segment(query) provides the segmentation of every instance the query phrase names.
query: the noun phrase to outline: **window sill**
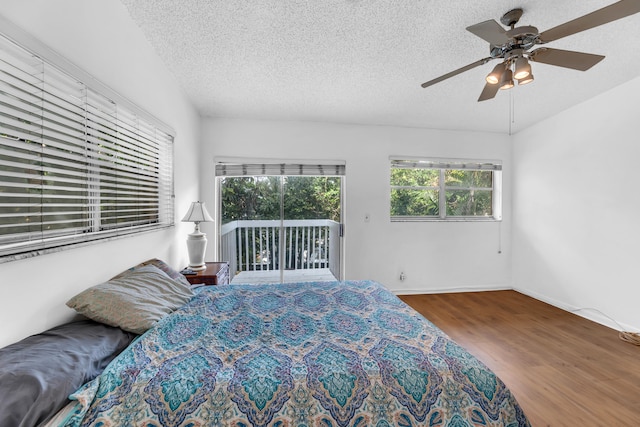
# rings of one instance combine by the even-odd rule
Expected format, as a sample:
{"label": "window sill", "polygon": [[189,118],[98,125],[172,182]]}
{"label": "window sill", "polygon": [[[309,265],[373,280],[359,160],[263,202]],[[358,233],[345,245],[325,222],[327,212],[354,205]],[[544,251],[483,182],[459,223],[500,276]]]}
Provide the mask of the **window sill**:
{"label": "window sill", "polygon": [[38,249],[29,250],[22,252],[4,255],[0,255],[0,264],[8,262],[31,258],[42,255],[60,252],[71,249],[79,248],[120,239],[125,238],[139,236],[145,234],[156,232],[171,228],[175,226],[174,224],[165,224],[167,225],[158,226],[151,228],[130,233],[115,234],[107,237],[102,237],[84,241],[49,247]]}

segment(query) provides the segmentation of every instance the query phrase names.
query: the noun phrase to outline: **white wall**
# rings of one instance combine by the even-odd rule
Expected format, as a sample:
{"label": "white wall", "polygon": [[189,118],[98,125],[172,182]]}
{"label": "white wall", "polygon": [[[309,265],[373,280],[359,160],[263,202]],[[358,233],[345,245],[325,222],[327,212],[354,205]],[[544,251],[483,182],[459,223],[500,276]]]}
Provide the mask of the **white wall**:
{"label": "white wall", "polygon": [[[175,172],[176,214],[179,220],[188,207],[189,202],[198,198],[199,188],[197,164],[200,118],[154,52],[119,0],[2,0],[0,14],[26,31],[78,66],[166,123],[176,130],[175,149]],[[148,258],[159,257],[175,267],[182,267],[187,261],[184,239],[189,230],[188,225],[177,222],[177,226],[166,230],[41,256],[30,259],[0,264],[0,347],[73,317],[73,312],[64,305],[65,301],[84,288],[97,284],[133,265]]]}
{"label": "white wall", "polygon": [[[510,223],[510,177],[511,173],[509,136],[490,133],[456,132],[408,128],[336,125],[313,123],[208,119],[203,121],[202,137],[203,141],[201,164],[202,194],[209,207],[215,207],[214,163],[216,157],[272,158],[287,159],[333,159],[346,161],[346,252],[345,279],[376,279],[393,290],[402,293],[448,291],[464,289],[486,289],[511,288]],[[500,223],[443,222],[391,223],[389,217],[389,155],[459,158],[500,159],[504,161],[504,221]],[[212,242],[216,227],[211,223],[202,225]],[[213,248],[207,251],[208,261],[216,258]],[[407,278],[403,283],[399,279],[400,271],[404,271]],[[371,218],[367,224],[363,221],[367,212]]]}
{"label": "white wall", "polygon": [[581,315],[615,327],[606,317],[611,317],[626,328],[640,329],[638,270],[640,226],[639,168],[640,148],[638,125],[640,106],[640,77],[564,112],[515,135],[513,143],[514,284],[517,289],[568,310],[587,308],[597,310],[606,316],[592,310],[581,310]]}

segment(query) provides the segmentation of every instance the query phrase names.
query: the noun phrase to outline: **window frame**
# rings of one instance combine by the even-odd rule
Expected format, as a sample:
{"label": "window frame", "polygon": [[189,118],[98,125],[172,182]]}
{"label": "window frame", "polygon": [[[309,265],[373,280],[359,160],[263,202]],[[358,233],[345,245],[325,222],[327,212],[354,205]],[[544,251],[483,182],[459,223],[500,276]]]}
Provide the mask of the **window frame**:
{"label": "window frame", "polygon": [[[20,108],[24,101],[20,96],[6,92],[0,94],[4,102],[0,122],[14,123],[0,131],[0,147],[4,154],[4,165],[0,171],[0,185],[8,185],[0,196],[0,205],[7,209],[5,229],[15,229],[0,236],[0,263],[126,236],[172,227],[175,223],[173,161],[175,131],[165,124],[70,62],[1,16],[0,48],[5,69],[0,76],[6,91],[8,87],[12,69],[19,73],[29,72],[31,66],[40,67],[41,74],[33,74],[39,85],[33,93],[42,98],[40,109],[33,107],[28,114],[39,119],[39,124],[23,118],[26,110]],[[60,183],[53,193],[45,193],[45,188],[56,180],[49,177],[51,173],[75,176],[72,181],[80,194],[73,206],[82,211],[72,212],[83,216],[83,225],[73,228],[74,219],[55,203],[45,200],[57,191],[67,191]],[[60,215],[61,231],[46,231],[43,225],[39,231],[33,231],[18,220],[23,216],[26,222],[38,218],[37,224],[47,224],[46,215]],[[32,173],[39,178],[41,189],[28,204],[16,201],[33,187],[23,178],[16,181],[18,176]],[[63,101],[74,99],[73,114],[48,100],[56,98]],[[104,198],[112,191],[124,200],[110,208],[104,205]],[[101,217],[110,209],[115,212],[116,225],[106,223]],[[105,173],[116,176],[108,185],[113,188],[102,187]],[[67,160],[71,149],[58,149],[56,145],[73,147],[73,160]],[[75,172],[62,164],[72,162]],[[24,132],[23,128],[37,128],[35,132]],[[60,182],[72,182],[67,178],[59,178]],[[100,114],[92,116],[91,107]],[[47,136],[47,132],[57,132],[55,136]],[[102,136],[96,136],[98,126]],[[53,114],[57,121],[49,121]]]}
{"label": "window frame", "polygon": [[[390,190],[389,197],[390,222],[422,222],[439,221],[454,222],[458,221],[467,222],[493,222],[502,221],[502,160],[453,159],[402,157],[392,156],[390,160],[389,179]],[[397,189],[424,191],[438,191],[438,215],[391,215],[392,191]],[[457,191],[455,190],[470,191],[476,190],[483,191],[491,191],[492,205],[492,214],[487,216],[461,215],[447,215],[447,191]],[[439,171],[438,186],[420,186],[392,185],[392,169],[404,169],[417,170],[422,169]],[[492,187],[447,186],[445,177],[448,170],[476,171],[492,171]]]}

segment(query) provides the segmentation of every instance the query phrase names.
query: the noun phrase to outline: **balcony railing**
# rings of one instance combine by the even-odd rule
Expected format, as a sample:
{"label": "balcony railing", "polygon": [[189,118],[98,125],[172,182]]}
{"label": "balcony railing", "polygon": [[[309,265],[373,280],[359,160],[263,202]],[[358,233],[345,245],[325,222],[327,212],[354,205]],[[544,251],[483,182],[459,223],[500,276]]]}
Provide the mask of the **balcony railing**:
{"label": "balcony railing", "polygon": [[[338,279],[340,270],[340,223],[328,220],[246,220],[230,222],[221,226],[221,251],[222,259],[229,260],[231,277],[241,271],[280,270],[280,264],[286,270],[329,269],[334,276]],[[284,253],[280,254],[280,242],[282,238],[283,243],[282,248]]]}

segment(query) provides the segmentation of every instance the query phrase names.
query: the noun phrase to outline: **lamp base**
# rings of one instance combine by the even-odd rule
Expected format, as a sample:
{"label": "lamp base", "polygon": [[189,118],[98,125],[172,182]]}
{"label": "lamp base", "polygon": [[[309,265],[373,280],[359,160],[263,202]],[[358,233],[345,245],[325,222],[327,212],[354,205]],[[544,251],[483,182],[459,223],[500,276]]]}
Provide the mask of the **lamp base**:
{"label": "lamp base", "polygon": [[204,259],[207,243],[206,234],[198,231],[188,235],[187,241],[187,245],[189,257],[189,268],[195,271],[206,270]]}
{"label": "lamp base", "polygon": [[190,264],[188,268],[194,271],[201,271],[206,269],[206,264],[200,265],[195,266]]}

